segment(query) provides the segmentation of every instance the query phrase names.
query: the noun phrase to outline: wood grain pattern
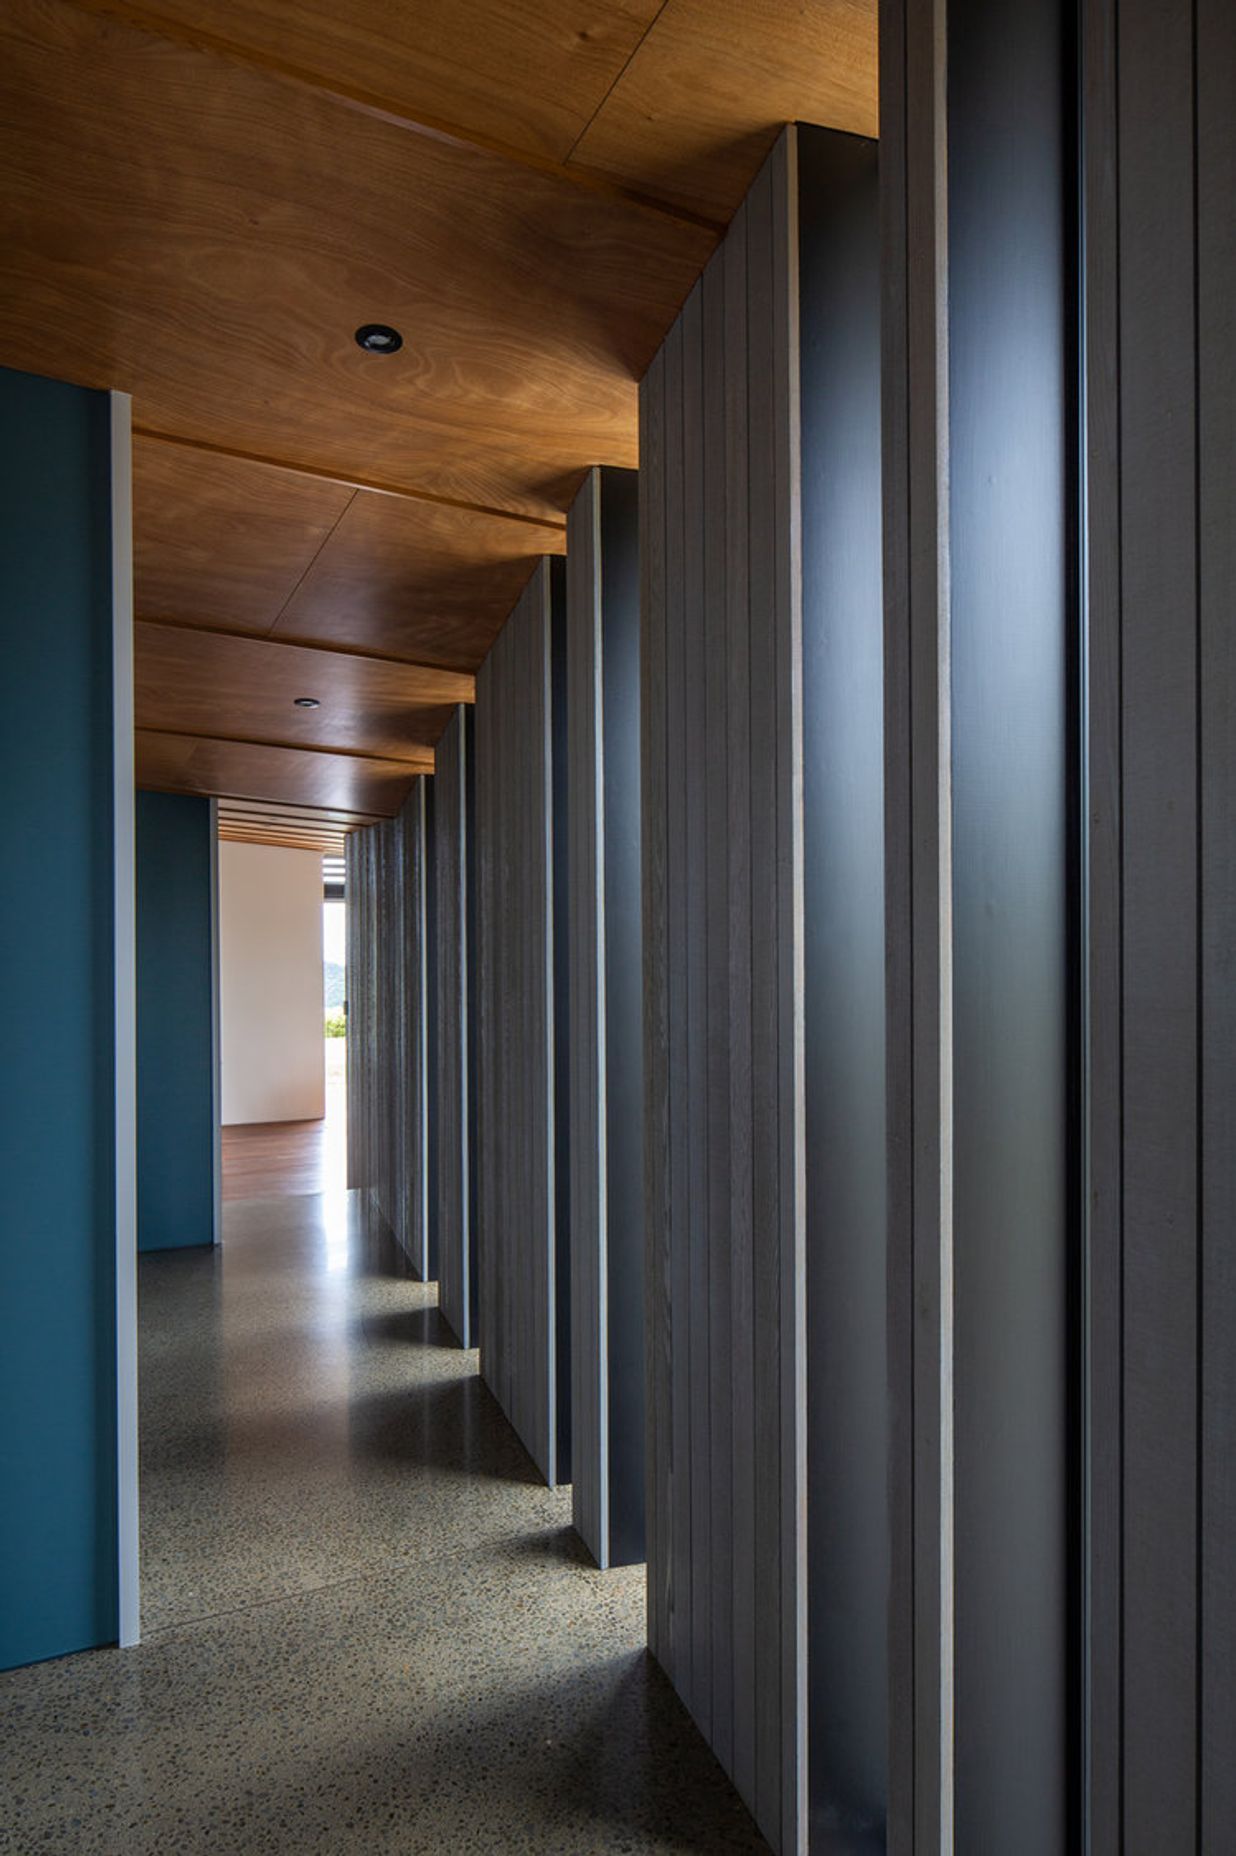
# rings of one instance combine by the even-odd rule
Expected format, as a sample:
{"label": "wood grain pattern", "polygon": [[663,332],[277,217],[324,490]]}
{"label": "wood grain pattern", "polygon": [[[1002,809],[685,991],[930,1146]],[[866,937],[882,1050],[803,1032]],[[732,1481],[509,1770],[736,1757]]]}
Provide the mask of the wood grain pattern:
{"label": "wood grain pattern", "polygon": [[475,959],[473,713],[460,705],[438,743],[434,777],[434,846],[436,930],[437,1046],[436,1086],[438,1149],[436,1214],[439,1250],[439,1305],[445,1320],[464,1349],[476,1345],[477,1281],[475,1191],[476,1158]]}
{"label": "wood grain pattern", "polygon": [[139,435],[134,440],[134,500],[135,608],[138,617],[167,618],[256,633],[268,631],[354,494],[341,485],[296,476],[265,466],[162,444]]}
{"label": "wood grain pattern", "polygon": [[370,816],[245,800],[221,800],[218,805],[218,827],[220,837],[249,842],[284,844],[294,847],[319,850],[326,856],[343,857],[347,835],[365,824],[379,822]]}
{"label": "wood grain pattern", "polygon": [[559,1275],[567,1266],[559,1242],[555,1056],[556,962],[554,923],[554,758],[565,750],[552,713],[553,627],[562,625],[560,597],[555,601],[549,560],[541,563],[478,675],[476,714],[476,849],[478,1032],[478,1169],[477,1178],[479,1334],[482,1374],[548,1484],[570,1475],[560,1447],[560,1420],[569,1402],[569,1375],[558,1331]]}
{"label": "wood grain pattern", "polygon": [[325,84],[382,100],[393,111],[429,125],[457,125],[462,132],[560,160],[566,158],[659,9],[660,0],[551,0],[532,11],[488,0],[462,11],[452,0],[434,0],[394,11],[375,0],[354,0],[344,9],[315,0],[216,0],[206,21],[197,0],[158,0],[146,9],[104,6],[101,10],[144,15],[157,27],[165,23],[226,40],[255,59],[316,74]]}
{"label": "wood grain pattern", "polygon": [[565,533],[484,514],[359,492],[271,627],[277,638],[351,645],[418,662],[471,671],[479,665],[542,555],[565,550]]}
{"label": "wood grain pattern", "polygon": [[[710,235],[508,165],[488,154],[406,132],[259,73],[80,12],[58,0],[18,0],[5,11],[0,153],[6,176],[0,207],[7,284],[0,300],[0,353],[7,364],[134,392],[144,426],[350,471],[536,515],[560,514],[588,462],[634,462],[637,378],[712,242]],[[377,358],[357,348],[352,332],[365,320],[390,321],[408,337],[401,354]]]}
{"label": "wood grain pattern", "polygon": [[801,120],[871,136],[877,127],[875,0],[812,0],[789,8],[772,0],[669,0],[575,150],[571,161],[616,175],[647,191],[727,223],[786,121]]}
{"label": "wood grain pattern", "polygon": [[[472,700],[472,676],[421,666],[405,666],[254,639],[139,622],[135,628],[135,702],[139,729],[197,734],[221,732],[292,747],[348,751],[422,766],[456,703]],[[316,696],[321,706],[311,711],[295,707],[296,696]]]}
{"label": "wood grain pattern", "polygon": [[391,817],[405,799],[417,770],[432,771],[432,754],[401,762],[251,743],[141,730],[135,736],[137,785],[151,789],[273,801],[282,804],[307,804]]}
{"label": "wood grain pattern", "polygon": [[[657,475],[644,491],[643,675],[648,1339],[650,1363],[649,1580],[651,1645],[703,1731],[709,1736],[775,1850],[805,1851],[803,1374],[801,1320],[806,1256],[802,1198],[801,833],[800,585],[797,576],[796,196],[792,130],[779,145],[670,335],[643,393],[645,438]],[[718,1508],[714,1424],[730,1446]],[[722,618],[725,688],[708,674]],[[715,820],[709,792],[725,795],[726,829]],[[708,1021],[713,1001],[729,1006],[724,1030]]]}

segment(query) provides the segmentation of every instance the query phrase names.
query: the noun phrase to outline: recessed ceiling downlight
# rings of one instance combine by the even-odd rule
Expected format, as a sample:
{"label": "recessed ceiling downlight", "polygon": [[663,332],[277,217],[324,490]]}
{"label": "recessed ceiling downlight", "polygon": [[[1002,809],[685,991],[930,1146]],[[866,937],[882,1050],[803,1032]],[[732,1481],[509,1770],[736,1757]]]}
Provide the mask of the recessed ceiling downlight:
{"label": "recessed ceiling downlight", "polygon": [[403,338],[399,331],[388,325],[373,323],[359,327],[355,334],[356,343],[369,353],[390,354],[399,350],[403,344]]}
{"label": "recessed ceiling downlight", "polygon": [[315,709],[321,705],[319,699],[309,696],[298,696],[294,701],[294,706],[304,709]]}

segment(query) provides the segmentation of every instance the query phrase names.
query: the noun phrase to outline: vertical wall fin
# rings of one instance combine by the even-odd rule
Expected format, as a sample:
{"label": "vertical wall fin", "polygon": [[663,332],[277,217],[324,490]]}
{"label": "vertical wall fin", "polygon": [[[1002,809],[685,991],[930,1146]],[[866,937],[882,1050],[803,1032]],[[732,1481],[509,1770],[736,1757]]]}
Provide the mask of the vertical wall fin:
{"label": "vertical wall fin", "polygon": [[567,1475],[563,1429],[569,1410],[569,1370],[561,1341],[559,1296],[569,1282],[569,1266],[561,1251],[567,1218],[562,1195],[566,1116],[560,1111],[556,1029],[565,1012],[565,940],[555,933],[555,837],[564,824],[555,809],[555,761],[565,757],[563,718],[555,701],[555,631],[562,651],[563,589],[550,561],[542,561],[478,675],[476,715],[476,839],[478,1038],[478,1168],[479,1339],[482,1375],[549,1484]]}
{"label": "vertical wall fin", "polygon": [[472,1056],[475,1003],[471,873],[473,716],[471,708],[460,704],[435,750],[433,855],[436,964],[436,1222],[439,1263],[439,1304],[444,1318],[463,1348],[476,1346],[475,1216],[472,1200],[475,1135],[475,1072]]}
{"label": "vertical wall fin", "polygon": [[1236,173],[1236,30],[1230,8],[1203,1],[1167,12],[1143,0],[1084,0],[1083,12],[1089,805],[1088,1190],[1089,1837],[1094,1856],[1142,1855],[1169,1845],[1214,1856],[1232,1840],[1236,1549],[1236,1302],[1232,1253],[1236,1064],[1232,1031],[1236,926],[1231,849],[1236,803],[1232,613],[1236,590],[1236,411],[1231,368],[1236,251],[1231,199]]}
{"label": "vertical wall fin", "polygon": [[641,397],[643,606],[642,665],[647,1340],[649,1367],[648,1543],[651,1646],[777,1850],[806,1847],[803,1666],[803,1289],[801,961],[801,657],[798,555],[795,131],[783,138],[650,370]]}
{"label": "vertical wall fin", "polygon": [[430,1242],[430,1098],[429,997],[435,984],[430,957],[427,875],[432,849],[427,775],[419,777],[397,817],[349,834],[345,848],[346,865],[348,1046],[347,1051],[348,1185],[366,1192],[369,1210],[397,1241],[415,1275],[429,1281],[436,1263]]}
{"label": "vertical wall fin", "polygon": [[577,1530],[602,1568],[644,1558],[644,1382],[639,762],[638,488],[635,472],[606,469],[591,471],[568,517],[567,614],[570,889],[569,920],[573,1518]]}

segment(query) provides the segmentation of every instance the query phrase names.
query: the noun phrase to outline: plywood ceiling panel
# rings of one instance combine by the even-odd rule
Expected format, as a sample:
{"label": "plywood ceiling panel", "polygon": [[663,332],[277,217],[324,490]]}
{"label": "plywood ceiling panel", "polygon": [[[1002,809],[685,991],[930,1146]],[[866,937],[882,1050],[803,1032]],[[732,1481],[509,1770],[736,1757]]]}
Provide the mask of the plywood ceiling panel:
{"label": "plywood ceiling panel", "polygon": [[658,196],[728,223],[785,121],[798,120],[871,136],[877,129],[877,0],[669,0],[573,153],[572,163],[600,170]]}
{"label": "plywood ceiling panel", "polygon": [[[466,674],[394,664],[267,641],[138,622],[135,641],[135,702],[138,727],[198,735],[231,735],[274,744],[372,755],[422,764],[458,702],[473,700],[473,678]],[[296,707],[296,696],[316,696],[321,706],[313,710]]]}
{"label": "plywood ceiling panel", "polygon": [[277,621],[273,636],[310,640],[321,639],[418,661],[474,670],[479,666],[542,554],[565,551],[565,530],[543,528],[427,504],[359,493]]}
{"label": "plywood ceiling panel", "polygon": [[157,0],[143,10],[148,18],[192,32],[204,29],[264,60],[310,72],[348,90],[381,99],[422,123],[455,125],[475,136],[564,161],[656,16],[662,0],[467,0],[422,0],[394,6],[382,0],[209,0]]}
{"label": "plywood ceiling panel", "polygon": [[[713,243],[709,235],[621,201],[599,197],[477,150],[413,134],[270,76],[77,10],[63,0],[8,0],[0,43],[0,245],[0,352],[10,364],[133,392],[140,425],[529,514],[558,516],[588,462],[635,462],[637,380]],[[399,354],[374,357],[355,345],[353,331],[368,320],[393,323],[406,337]]]}
{"label": "plywood ceiling panel", "polygon": [[418,771],[432,772],[432,754],[425,756],[421,765],[229,741],[138,730],[135,736],[137,785],[144,788],[329,807],[381,817],[393,816],[403,802]]}
{"label": "plywood ceiling panel", "polygon": [[[144,625],[139,662],[139,772],[150,785],[388,816],[405,796],[411,763],[374,758],[432,741],[447,701],[408,681],[409,664],[474,671],[542,555],[564,549],[563,512],[590,465],[637,463],[637,383],[784,119],[813,120],[869,134],[875,129],[875,0],[415,0],[10,0],[0,13],[0,364],[134,394],[136,609]],[[389,357],[362,353],[352,334],[369,320],[395,324],[405,345]],[[288,680],[310,674],[328,698],[306,717],[288,708]]]}
{"label": "plywood ceiling panel", "polygon": [[222,628],[261,633],[269,630],[355,493],[347,487],[250,463],[139,438],[134,443],[135,604],[138,615],[201,622]]}

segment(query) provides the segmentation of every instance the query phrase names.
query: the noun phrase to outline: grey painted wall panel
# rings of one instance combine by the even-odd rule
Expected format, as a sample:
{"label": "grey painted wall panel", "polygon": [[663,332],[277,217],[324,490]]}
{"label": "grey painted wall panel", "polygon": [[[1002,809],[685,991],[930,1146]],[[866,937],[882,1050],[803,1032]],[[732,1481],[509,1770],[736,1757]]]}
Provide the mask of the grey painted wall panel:
{"label": "grey painted wall panel", "polygon": [[881,526],[879,235],[876,143],[799,128],[800,187],[803,632],[807,1273],[809,1727],[812,1838],[823,1849],[883,1849],[887,1793],[888,1497],[883,714],[884,697]]}
{"label": "grey painted wall panel", "polygon": [[437,1119],[436,1221],[439,1261],[439,1304],[444,1318],[464,1348],[476,1345],[476,1252],[473,1198],[475,1165],[475,1011],[472,861],[473,809],[473,713],[461,704],[436,746],[434,782],[434,904],[437,957],[434,966],[437,1002],[435,1090]]}
{"label": "grey painted wall panel", "polygon": [[649,1365],[649,1642],[777,1849],[806,1847],[803,1661],[802,1319],[804,1248],[801,1034],[800,645],[799,635],[794,131],[784,138],[667,339],[642,388],[643,760],[647,1342]]}
{"label": "grey painted wall panel", "polygon": [[428,991],[431,981],[426,922],[426,875],[429,847],[428,781],[421,777],[396,818],[350,834],[346,844],[348,1048],[347,1056],[348,1184],[367,1192],[370,1209],[392,1232],[418,1278],[432,1280],[429,1211],[429,1136]]}
{"label": "grey painted wall panel", "polygon": [[561,1329],[562,1299],[569,1290],[569,1262],[564,1252],[565,1208],[559,1204],[563,1163],[555,1047],[556,1017],[565,1007],[565,953],[555,933],[555,832],[565,830],[565,818],[555,818],[555,755],[565,755],[563,717],[554,701],[555,631],[562,644],[564,586],[553,562],[541,562],[478,675],[476,715],[476,843],[478,1031],[478,1173],[479,1341],[483,1376],[548,1483],[570,1479],[564,1427],[569,1417],[569,1367]]}
{"label": "grey painted wall panel", "polygon": [[1219,0],[1200,0],[1197,10],[1198,463],[1201,890],[1202,1151],[1201,1252],[1201,1522],[1200,1667],[1201,1727],[1199,1826],[1202,1856],[1219,1856],[1236,1825],[1236,1494],[1236,1110],[1236,757],[1236,632],[1236,384],[1230,359],[1236,350],[1236,233],[1231,206],[1236,193],[1236,11]]}
{"label": "grey painted wall panel", "polygon": [[1233,1457],[1236,1417],[1232,1138],[1236,1099],[1232,1030],[1233,904],[1233,462],[1236,428],[1230,361],[1236,256],[1230,202],[1236,171],[1236,43],[1231,9],[1206,5],[1166,13],[1142,0],[1089,0],[1085,8],[1087,377],[1089,569],[1090,1211],[1089,1381],[1091,1846],[1098,1856],[1173,1846],[1216,1852],[1231,1844],[1236,1811],[1230,1750],[1236,1736]]}
{"label": "grey painted wall panel", "polygon": [[634,471],[591,471],[569,513],[567,571],[568,749],[570,797],[570,1076],[573,1507],[574,1524],[601,1567],[644,1559],[644,1379],[640,869],[638,484]]}
{"label": "grey painted wall panel", "polygon": [[890,1317],[893,1472],[892,1746],[889,1849],[1055,1853],[1075,1843],[1078,1736],[1075,1300],[1080,1213],[1077,1161],[1075,710],[1079,680],[1075,635],[1073,298],[1069,212],[1073,55],[1064,11],[1029,4],[993,10],[955,0],[946,6],[882,8],[885,325],[886,700]]}

